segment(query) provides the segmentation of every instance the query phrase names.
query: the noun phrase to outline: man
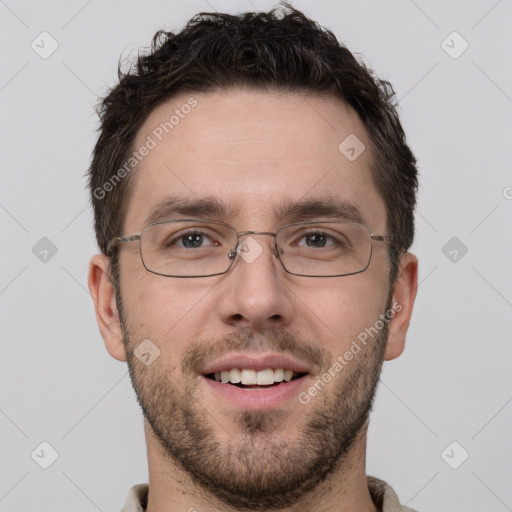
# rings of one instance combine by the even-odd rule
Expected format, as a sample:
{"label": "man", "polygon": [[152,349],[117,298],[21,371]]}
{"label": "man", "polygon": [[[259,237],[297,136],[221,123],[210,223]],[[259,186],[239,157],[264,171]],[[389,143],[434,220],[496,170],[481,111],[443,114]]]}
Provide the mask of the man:
{"label": "man", "polygon": [[383,481],[365,475],[365,458],[368,418],[383,362],[402,354],[417,287],[417,258],[406,252],[413,240],[417,170],[394,107],[392,86],[374,77],[334,36],[289,6],[266,13],[248,13],[238,16],[215,13],[197,15],[180,33],[157,32],[150,55],[139,57],[136,67],[121,77],[100,106],[101,128],[89,173],[96,233],[101,253],[91,258],[89,284],[101,333],[111,356],[126,363],[144,416],[150,483],[133,486],[122,511],[219,511],[254,510],[363,512],[412,510],[401,506],[393,489]]}

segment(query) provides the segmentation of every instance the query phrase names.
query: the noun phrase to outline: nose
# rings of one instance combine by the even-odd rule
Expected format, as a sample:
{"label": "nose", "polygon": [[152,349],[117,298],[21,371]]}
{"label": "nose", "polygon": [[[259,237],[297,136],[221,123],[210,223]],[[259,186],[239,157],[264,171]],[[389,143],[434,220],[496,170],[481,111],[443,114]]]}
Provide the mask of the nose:
{"label": "nose", "polygon": [[222,321],[228,325],[247,328],[256,331],[264,331],[268,329],[287,325],[292,321],[294,309],[293,295],[286,281],[286,274],[278,258],[275,247],[275,238],[261,235],[274,235],[266,232],[244,232],[237,249],[235,262],[224,278],[219,295],[218,308]]}

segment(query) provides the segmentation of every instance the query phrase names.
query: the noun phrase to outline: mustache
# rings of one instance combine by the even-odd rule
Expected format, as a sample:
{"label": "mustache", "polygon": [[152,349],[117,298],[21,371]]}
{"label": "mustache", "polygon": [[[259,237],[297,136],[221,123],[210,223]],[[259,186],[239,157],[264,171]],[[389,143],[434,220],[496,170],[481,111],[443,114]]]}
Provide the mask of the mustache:
{"label": "mustache", "polygon": [[249,330],[242,329],[229,334],[218,340],[211,342],[195,342],[188,347],[183,356],[182,365],[182,373],[201,373],[206,363],[219,358],[229,353],[249,351],[266,352],[270,351],[289,355],[307,364],[317,373],[331,365],[332,361],[332,355],[324,349],[299,339],[292,334],[281,329],[271,329],[261,333],[255,333]]}

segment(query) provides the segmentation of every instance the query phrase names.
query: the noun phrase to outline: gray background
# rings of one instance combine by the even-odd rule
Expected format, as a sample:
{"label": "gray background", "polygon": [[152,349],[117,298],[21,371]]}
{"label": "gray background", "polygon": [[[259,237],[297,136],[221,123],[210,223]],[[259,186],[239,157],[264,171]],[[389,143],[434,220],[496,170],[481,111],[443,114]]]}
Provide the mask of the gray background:
{"label": "gray background", "polygon": [[[512,111],[512,4],[511,0],[450,1],[399,0],[383,2],[371,1],[296,0],[293,4],[329,28],[381,76],[395,84],[408,141],[417,156],[421,174],[415,252],[420,258],[420,288],[405,353],[398,360],[386,363],[369,432],[368,473],[389,481],[405,504],[422,511],[500,512],[512,509],[511,373],[512,231],[511,115]],[[96,251],[84,174],[89,162],[97,121],[93,106],[106,87],[114,83],[118,58],[133,56],[140,45],[146,47],[157,28],[177,29],[198,10],[263,10],[274,4],[266,1],[116,1],[82,0],[45,2],[0,0],[2,69],[0,81],[1,127],[1,159],[0,218],[2,233],[0,288],[1,318],[0,395],[0,511],[119,511],[132,484],[148,481],[142,418],[124,364],[109,357],[98,331],[86,282],[88,261]],[[60,46],[45,60],[31,48],[32,41],[49,50],[51,41],[38,34],[47,30]],[[51,451],[40,444],[46,440],[59,454],[48,470],[38,465],[51,462]],[[53,255],[48,246],[47,236],[58,251]],[[465,449],[470,457],[456,469],[463,459]],[[466,40],[469,48],[458,56]]]}

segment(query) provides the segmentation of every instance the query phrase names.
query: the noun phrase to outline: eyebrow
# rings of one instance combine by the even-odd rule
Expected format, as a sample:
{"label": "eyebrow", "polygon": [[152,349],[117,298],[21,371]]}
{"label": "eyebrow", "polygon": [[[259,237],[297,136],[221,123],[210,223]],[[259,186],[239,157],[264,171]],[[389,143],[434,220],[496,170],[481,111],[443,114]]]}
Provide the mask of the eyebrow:
{"label": "eyebrow", "polygon": [[364,218],[359,208],[353,203],[347,200],[342,200],[329,196],[325,197],[317,197],[295,201],[288,199],[283,201],[276,207],[274,207],[274,218],[285,221],[293,221],[310,220],[322,218],[366,224]]}
{"label": "eyebrow", "polygon": [[179,216],[198,218],[208,217],[218,219],[236,217],[240,210],[230,203],[222,201],[214,197],[209,196],[201,198],[187,198],[171,195],[158,202],[151,211],[145,220],[145,224],[148,224],[171,220],[173,216],[181,215]]}
{"label": "eyebrow", "polygon": [[[323,218],[365,224],[365,220],[359,208],[352,202],[335,198],[331,196],[322,196],[295,201],[289,198],[281,200],[278,205],[274,206],[272,212],[275,221],[288,222],[303,221]],[[165,198],[156,204],[145,219],[145,225],[170,220],[177,216],[218,220],[226,222],[240,214],[240,208],[227,201],[210,196],[199,198],[186,198],[172,195]]]}

